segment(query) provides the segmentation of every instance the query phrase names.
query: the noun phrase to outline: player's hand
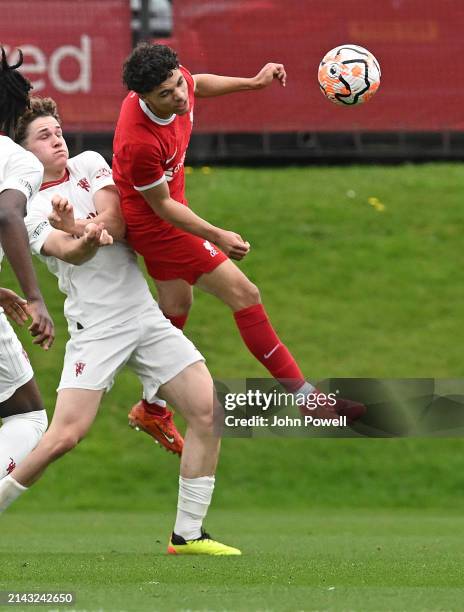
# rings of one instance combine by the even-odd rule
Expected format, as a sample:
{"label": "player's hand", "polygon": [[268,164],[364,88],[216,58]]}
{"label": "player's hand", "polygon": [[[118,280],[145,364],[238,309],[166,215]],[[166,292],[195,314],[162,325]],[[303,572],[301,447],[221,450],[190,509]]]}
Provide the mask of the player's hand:
{"label": "player's hand", "polygon": [[241,260],[246,256],[250,249],[250,244],[242,239],[240,235],[230,231],[225,230],[221,230],[219,237],[216,241],[217,244],[226,255],[232,259],[237,260]]}
{"label": "player's hand", "polygon": [[270,85],[275,79],[279,81],[282,86],[285,87],[287,77],[285,69],[283,64],[272,63],[268,63],[263,67],[257,75],[253,79],[255,89],[261,89],[266,87]]}
{"label": "player's hand", "polygon": [[51,202],[53,210],[48,217],[50,223],[55,229],[60,230],[72,235],[76,233],[74,213],[72,204],[65,198],[57,194],[56,193],[53,197]]}
{"label": "player's hand", "polygon": [[96,224],[94,223],[90,223],[85,226],[83,238],[85,243],[90,247],[99,247],[108,246],[113,244],[113,238],[104,227],[103,223]]}
{"label": "player's hand", "polygon": [[8,317],[16,323],[21,326],[27,321],[28,315],[24,308],[26,304],[26,300],[19,296],[14,291],[0,287],[0,305],[4,310]]}
{"label": "player's hand", "polygon": [[48,350],[52,346],[55,335],[53,322],[42,299],[38,298],[39,299],[30,300],[24,305],[24,309],[32,319],[32,322],[28,329],[32,336],[34,337],[33,344],[39,344],[44,350]]}

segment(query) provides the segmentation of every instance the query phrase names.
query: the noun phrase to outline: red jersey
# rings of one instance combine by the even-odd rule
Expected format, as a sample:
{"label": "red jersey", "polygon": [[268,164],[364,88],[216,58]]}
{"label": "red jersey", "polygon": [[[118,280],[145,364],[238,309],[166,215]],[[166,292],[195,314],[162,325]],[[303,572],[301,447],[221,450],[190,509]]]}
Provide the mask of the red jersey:
{"label": "red jersey", "polygon": [[193,125],[194,89],[193,77],[188,70],[181,66],[180,69],[187,83],[190,111],[184,115],[173,114],[168,120],[160,118],[153,114],[148,107],[135,92],[130,92],[123,101],[115,132],[113,147],[113,178],[120,192],[122,209],[130,234],[131,226],[141,224],[148,214],[158,227],[170,225],[157,216],[142,196],[143,192],[167,180],[171,198],[186,205],[184,177],[184,161]]}

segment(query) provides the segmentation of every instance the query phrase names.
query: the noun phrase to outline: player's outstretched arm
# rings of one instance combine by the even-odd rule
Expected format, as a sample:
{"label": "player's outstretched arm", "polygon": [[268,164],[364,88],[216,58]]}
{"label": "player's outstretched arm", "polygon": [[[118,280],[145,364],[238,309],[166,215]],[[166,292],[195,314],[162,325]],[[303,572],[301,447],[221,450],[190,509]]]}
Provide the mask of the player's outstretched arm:
{"label": "player's outstretched arm", "polygon": [[32,318],[32,322],[28,329],[34,338],[33,343],[38,344],[46,350],[54,343],[54,329],[53,322],[48,312],[39,289],[30,254],[28,237],[24,221],[24,217],[26,202],[25,196],[19,191],[13,189],[5,191],[0,194],[0,242],[7,258],[16,276],[27,301],[25,309]]}
{"label": "player's outstretched arm", "polygon": [[250,78],[232,77],[209,74],[194,74],[195,90],[196,97],[212,97],[241,91],[258,90],[267,87],[276,79],[284,88],[286,85],[286,72],[283,64],[272,63],[268,63],[260,70],[256,76]]}
{"label": "player's outstretched arm", "polygon": [[96,224],[92,222],[87,224],[81,237],[77,238],[59,230],[52,231],[47,237],[41,249],[41,254],[47,256],[52,256],[71,264],[80,265],[91,259],[96,253],[100,247],[107,246],[113,244],[113,238],[101,224]]}
{"label": "player's outstretched arm", "polygon": [[171,198],[166,181],[155,187],[141,192],[147,202],[156,213],[163,219],[185,231],[198,236],[214,243],[220,247],[229,258],[239,260],[246,256],[250,247],[249,243],[244,241],[239,234],[216,227],[195,214],[192,210]]}

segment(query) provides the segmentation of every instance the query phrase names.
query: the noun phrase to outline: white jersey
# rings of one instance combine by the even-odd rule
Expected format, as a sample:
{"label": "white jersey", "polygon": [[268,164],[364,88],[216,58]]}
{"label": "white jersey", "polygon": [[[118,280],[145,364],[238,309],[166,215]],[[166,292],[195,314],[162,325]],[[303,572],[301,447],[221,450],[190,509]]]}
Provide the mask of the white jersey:
{"label": "white jersey", "polygon": [[[32,198],[39,191],[43,176],[43,167],[39,160],[31,153],[25,150],[8,137],[0,134],[0,193],[9,189],[17,190],[25,195],[27,205]],[[0,264],[3,258],[3,252],[0,245]]]}
{"label": "white jersey", "polygon": [[[138,266],[135,252],[124,243],[116,242],[112,245],[100,248],[92,259],[80,265],[69,264],[53,257],[41,257],[51,272],[58,277],[60,290],[67,295],[63,312],[68,321],[70,333],[78,329],[119,324],[139,315],[148,305],[154,301],[147,284]],[[39,255],[46,238],[53,230],[48,221],[48,216],[52,210],[51,201],[53,195],[58,194],[66,198],[73,206],[75,218],[92,218],[97,214],[92,197],[99,189],[114,185],[110,168],[102,156],[92,151],[88,151],[68,160],[66,176],[61,180],[43,184],[40,194],[31,202],[25,222],[27,227],[32,251]]]}

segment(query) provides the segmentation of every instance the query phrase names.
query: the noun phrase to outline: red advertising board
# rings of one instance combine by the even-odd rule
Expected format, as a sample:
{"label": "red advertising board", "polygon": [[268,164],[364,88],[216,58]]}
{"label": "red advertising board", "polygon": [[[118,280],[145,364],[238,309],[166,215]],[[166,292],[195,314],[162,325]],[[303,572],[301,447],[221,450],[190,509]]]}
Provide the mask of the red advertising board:
{"label": "red advertising board", "polygon": [[12,58],[16,56],[14,50],[17,46],[23,50],[25,60],[22,71],[34,85],[33,93],[43,96],[52,96],[59,104],[60,112],[68,130],[113,130],[124,93],[121,81],[121,70],[123,61],[130,51],[131,45],[130,14],[129,2],[125,0],[81,0],[77,1],[49,0],[34,1],[16,0],[8,2],[0,23],[0,41]]}
{"label": "red advertising board", "polygon": [[[276,86],[262,92],[237,94],[226,99],[201,100],[196,107],[196,132],[217,132],[372,131],[435,131],[464,129],[464,82],[460,73],[464,24],[464,2],[459,0],[281,0],[174,0],[174,33],[172,44],[178,51],[182,62],[194,73],[208,72],[244,76],[253,75],[268,61],[284,62],[288,73],[288,84],[285,90]],[[334,106],[321,96],[316,78],[318,65],[325,52],[334,47],[346,43],[358,44],[371,50],[380,62],[383,74],[381,87],[376,97],[365,106],[345,108]]]}

